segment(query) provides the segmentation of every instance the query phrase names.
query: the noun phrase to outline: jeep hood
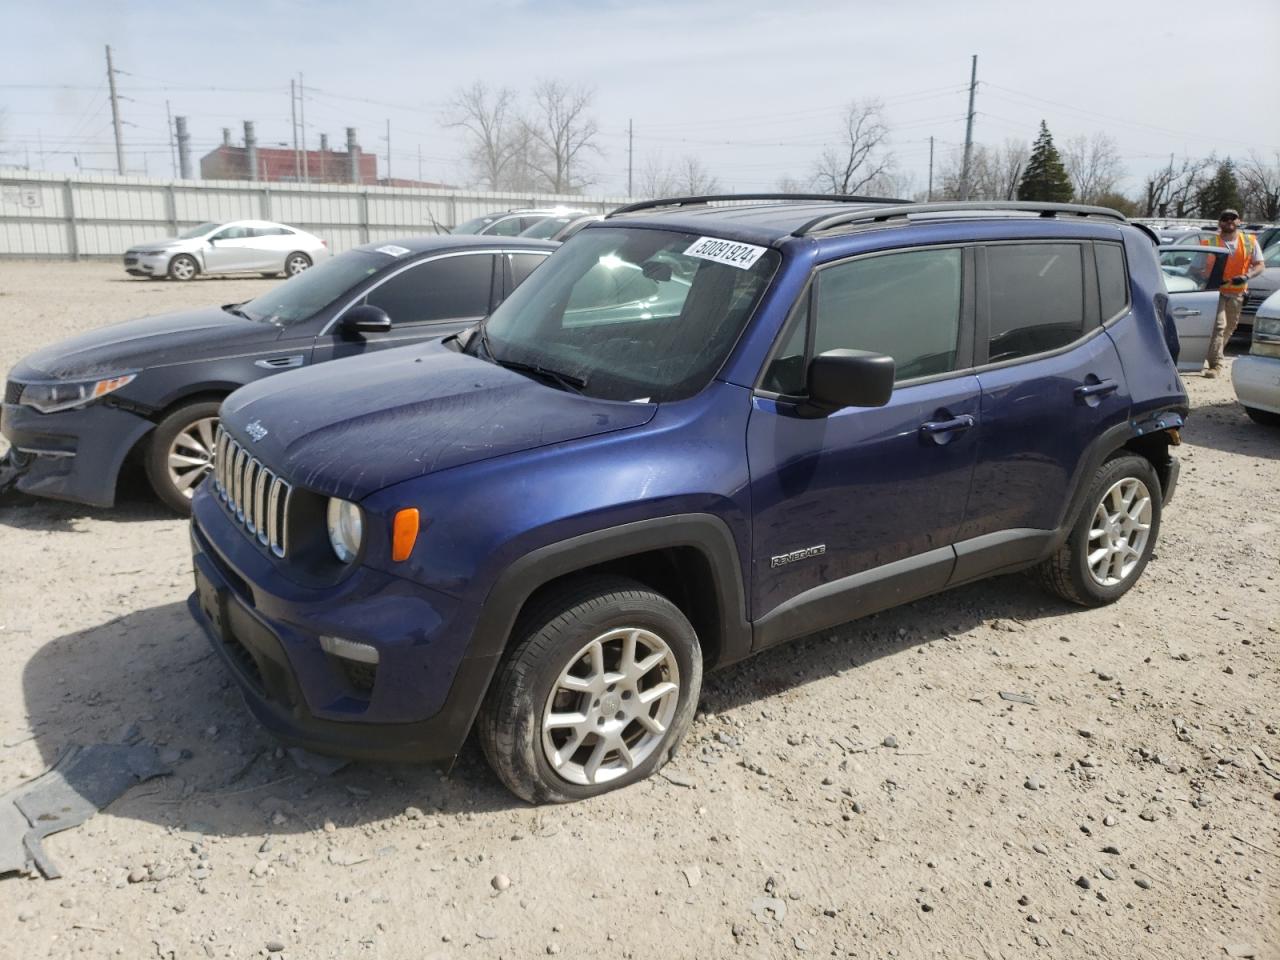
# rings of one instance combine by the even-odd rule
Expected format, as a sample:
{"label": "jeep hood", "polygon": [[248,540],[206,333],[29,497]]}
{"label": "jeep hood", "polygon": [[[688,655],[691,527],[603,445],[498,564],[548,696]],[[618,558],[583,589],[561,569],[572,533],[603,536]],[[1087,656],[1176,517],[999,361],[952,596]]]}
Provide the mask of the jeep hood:
{"label": "jeep hood", "polygon": [[216,307],[210,307],[160,315],[101,327],[41,349],[23,359],[13,372],[15,379],[77,379],[112,375],[120,372],[232,354],[252,345],[274,341],[280,336],[281,330],[270,323],[249,321]]}
{"label": "jeep hood", "polygon": [[269,468],[300,487],[355,501],[393,484],[460,465],[642,425],[654,417],[656,404],[597,400],[553,387],[485,360],[459,353],[437,342],[323,364],[258,381],[233,393],[222,405],[222,421],[232,435]]}

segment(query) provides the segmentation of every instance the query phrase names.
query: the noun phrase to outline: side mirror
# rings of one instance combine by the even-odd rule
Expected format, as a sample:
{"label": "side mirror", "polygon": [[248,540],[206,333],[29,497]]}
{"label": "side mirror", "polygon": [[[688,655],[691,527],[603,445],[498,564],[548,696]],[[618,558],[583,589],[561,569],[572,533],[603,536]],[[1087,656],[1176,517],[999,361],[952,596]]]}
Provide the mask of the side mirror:
{"label": "side mirror", "polygon": [[859,350],[835,349],[815,356],[810,362],[807,373],[808,401],[801,408],[806,415],[815,417],[823,416],[847,407],[880,407],[887,404],[892,395],[895,377],[895,361],[889,356]]}
{"label": "side mirror", "polygon": [[353,307],[344,314],[341,321],[341,329],[347,334],[358,335],[391,331],[393,321],[383,308],[368,304],[361,304]]}

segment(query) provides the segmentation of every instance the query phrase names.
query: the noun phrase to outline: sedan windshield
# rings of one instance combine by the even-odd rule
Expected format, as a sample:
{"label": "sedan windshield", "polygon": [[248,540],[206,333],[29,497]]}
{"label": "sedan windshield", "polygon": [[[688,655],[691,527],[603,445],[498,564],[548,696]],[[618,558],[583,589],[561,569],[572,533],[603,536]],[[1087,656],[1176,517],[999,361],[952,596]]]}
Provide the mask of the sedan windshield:
{"label": "sedan windshield", "polygon": [[496,214],[475,218],[453,228],[451,233],[456,234],[464,234],[468,235],[480,233],[483,229],[504,215]]}
{"label": "sedan windshield", "polygon": [[241,305],[239,309],[253,319],[288,326],[307,320],[342,296],[356,285],[391,264],[395,259],[377,251],[353,250],[328,260],[324,260],[272,289],[266,293]]}
{"label": "sedan windshield", "polygon": [[583,394],[606,399],[661,402],[686,398],[701,390],[724,362],[781,261],[776,251],[739,243],[723,242],[690,234],[639,228],[594,228],[576,235],[513,293],[484,324],[483,334],[467,344],[484,343],[494,361],[533,369],[581,384]]}
{"label": "sedan windshield", "polygon": [[539,221],[520,233],[519,236],[541,239],[546,239],[551,237],[570,222],[574,218],[567,217],[549,217]]}
{"label": "sedan windshield", "polygon": [[179,234],[177,239],[192,239],[204,236],[221,225],[213,222],[206,222]]}

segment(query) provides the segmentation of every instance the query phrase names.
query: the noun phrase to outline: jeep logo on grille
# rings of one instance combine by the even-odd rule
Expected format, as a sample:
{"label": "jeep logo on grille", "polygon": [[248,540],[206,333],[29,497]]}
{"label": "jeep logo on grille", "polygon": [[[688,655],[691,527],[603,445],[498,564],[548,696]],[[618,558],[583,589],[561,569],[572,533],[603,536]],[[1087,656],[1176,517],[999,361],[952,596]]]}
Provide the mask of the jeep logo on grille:
{"label": "jeep logo on grille", "polygon": [[260,420],[256,420],[246,425],[245,430],[246,432],[254,442],[258,442],[268,434],[268,429],[262,426]]}

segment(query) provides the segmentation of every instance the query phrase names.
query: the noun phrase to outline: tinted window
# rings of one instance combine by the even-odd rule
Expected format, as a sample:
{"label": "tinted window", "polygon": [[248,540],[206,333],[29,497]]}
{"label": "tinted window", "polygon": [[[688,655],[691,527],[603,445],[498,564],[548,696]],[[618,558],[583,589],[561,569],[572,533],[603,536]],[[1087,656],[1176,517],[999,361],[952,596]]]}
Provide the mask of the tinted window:
{"label": "tinted window", "polygon": [[1128,303],[1129,286],[1126,271],[1123,249],[1119,244],[1109,243],[1096,243],[1094,247],[1097,272],[1098,276],[1101,316],[1104,321],[1108,320],[1123,311]]}
{"label": "tinted window", "polygon": [[522,218],[518,217],[509,217],[498,221],[481,231],[479,231],[487,235],[510,236],[518,235],[522,229]]}
{"label": "tinted window", "polygon": [[511,283],[512,289],[518,286],[546,259],[546,255],[534,254],[514,254],[510,256],[511,272]]}
{"label": "tinted window", "polygon": [[1082,248],[1074,244],[991,245],[987,250],[989,329],[988,362],[1000,362],[1054,350],[1082,337],[1084,320]]}
{"label": "tinted window", "polygon": [[894,357],[897,381],[949,372],[956,368],[961,302],[962,252],[958,249],[907,251],[857,260],[823,269],[818,275],[813,354],[841,348],[864,350]]}
{"label": "tinted window", "polygon": [[489,308],[493,255],[485,253],[448,257],[415,266],[393,277],[372,291],[366,298],[367,303],[380,307],[388,313],[394,324],[418,323],[486,315]]}
{"label": "tinted window", "polygon": [[387,268],[393,259],[374,251],[352,250],[330,259],[324,259],[313,267],[275,286],[260,296],[240,305],[240,309],[254,318],[282,326],[288,326],[308,320],[319,311],[341,297],[350,294],[355,286]]}
{"label": "tinted window", "polygon": [[1211,283],[1220,283],[1224,257],[1207,250],[1188,249],[1160,251],[1160,264],[1167,291],[1171,293],[1200,292],[1209,289]]}

